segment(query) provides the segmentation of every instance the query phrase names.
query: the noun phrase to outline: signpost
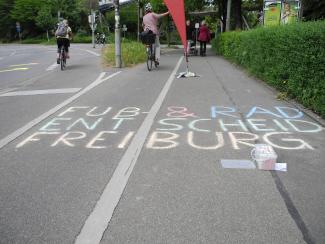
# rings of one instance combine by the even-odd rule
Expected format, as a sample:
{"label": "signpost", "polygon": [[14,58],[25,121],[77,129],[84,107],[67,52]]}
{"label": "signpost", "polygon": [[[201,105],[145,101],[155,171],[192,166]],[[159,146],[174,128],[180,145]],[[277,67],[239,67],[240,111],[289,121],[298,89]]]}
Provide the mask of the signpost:
{"label": "signpost", "polygon": [[122,29],[124,38],[125,38],[125,35],[127,30],[127,26],[124,24]]}
{"label": "signpost", "polygon": [[90,25],[90,27],[92,31],[92,43],[94,49],[95,47],[95,33],[94,35],[97,26],[96,21],[96,14],[92,9],[91,11],[91,15],[88,16],[88,21]]}

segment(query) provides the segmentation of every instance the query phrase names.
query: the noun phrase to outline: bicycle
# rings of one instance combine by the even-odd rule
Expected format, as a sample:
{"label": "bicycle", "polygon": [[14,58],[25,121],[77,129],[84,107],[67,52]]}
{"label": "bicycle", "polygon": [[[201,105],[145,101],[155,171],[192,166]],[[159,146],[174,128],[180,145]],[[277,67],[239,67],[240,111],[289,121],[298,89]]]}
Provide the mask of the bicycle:
{"label": "bicycle", "polygon": [[147,61],[147,67],[148,71],[151,71],[154,63],[156,68],[157,68],[159,64],[156,60],[155,53],[155,49],[154,45],[156,37],[156,35],[151,31],[143,31],[145,32],[141,33],[141,39],[143,43],[144,44],[146,45]]}
{"label": "bicycle", "polygon": [[66,53],[65,48],[63,45],[60,50],[60,54],[59,57],[61,69],[63,71],[66,67]]}
{"label": "bicycle", "polygon": [[156,68],[157,68],[159,64],[156,60],[155,53],[155,48],[153,44],[147,44],[146,48],[147,54],[147,65],[148,71],[151,71],[152,70],[153,62]]}
{"label": "bicycle", "polygon": [[104,47],[106,43],[106,36],[102,34],[101,36],[96,36],[95,43],[97,45],[102,45],[102,47]]}

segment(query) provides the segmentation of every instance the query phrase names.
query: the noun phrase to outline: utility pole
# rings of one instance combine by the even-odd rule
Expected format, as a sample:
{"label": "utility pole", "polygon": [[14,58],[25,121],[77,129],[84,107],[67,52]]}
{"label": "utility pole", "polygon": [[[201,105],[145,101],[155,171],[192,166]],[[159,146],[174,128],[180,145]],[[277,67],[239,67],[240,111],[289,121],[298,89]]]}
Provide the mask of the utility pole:
{"label": "utility pole", "polygon": [[114,0],[115,14],[115,58],[116,66],[117,68],[121,68],[122,64],[121,57],[121,34],[120,21],[119,4],[119,0]]}
{"label": "utility pole", "polygon": [[138,0],[138,20],[137,35],[137,40],[139,43],[140,39],[140,0]]}
{"label": "utility pole", "polygon": [[228,0],[227,5],[227,11],[226,26],[226,31],[229,31],[230,30],[230,26],[231,10],[231,0]]}

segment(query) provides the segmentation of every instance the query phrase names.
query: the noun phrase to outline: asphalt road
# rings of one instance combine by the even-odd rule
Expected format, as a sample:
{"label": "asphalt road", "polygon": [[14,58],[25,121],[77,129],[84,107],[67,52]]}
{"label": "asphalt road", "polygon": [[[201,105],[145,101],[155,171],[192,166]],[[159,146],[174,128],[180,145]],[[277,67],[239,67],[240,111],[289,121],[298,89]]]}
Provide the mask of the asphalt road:
{"label": "asphalt road", "polygon": [[[51,46],[25,45],[2,45],[0,51],[0,243],[88,243],[93,244],[124,243],[289,243],[325,243],[325,159],[324,121],[312,113],[289,102],[278,99],[275,91],[223,59],[210,53],[207,57],[190,57],[190,68],[200,77],[176,79],[176,74],[186,70],[181,51],[164,50],[159,68],[148,73],[145,64],[126,69],[107,68],[102,63],[99,49],[93,49],[88,45],[73,45],[67,70],[61,72],[55,64],[55,48]],[[277,155],[277,163],[287,163],[287,172],[259,170],[250,158],[255,144],[271,144]],[[240,160],[249,160],[250,170],[242,164]],[[231,167],[225,165],[226,160],[231,160]]]}

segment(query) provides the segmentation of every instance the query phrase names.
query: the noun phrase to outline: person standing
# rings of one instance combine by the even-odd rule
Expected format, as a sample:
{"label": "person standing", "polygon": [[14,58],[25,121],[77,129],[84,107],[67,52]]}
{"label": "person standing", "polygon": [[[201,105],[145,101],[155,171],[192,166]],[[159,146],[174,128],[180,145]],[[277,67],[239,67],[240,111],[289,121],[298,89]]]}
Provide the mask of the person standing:
{"label": "person standing", "polygon": [[150,3],[147,3],[145,6],[145,15],[143,18],[143,28],[146,32],[146,30],[151,30],[156,36],[155,45],[155,51],[156,59],[155,63],[158,64],[159,64],[160,54],[160,46],[158,26],[158,20],[163,17],[169,15],[169,12],[168,12],[161,14],[154,13],[152,10],[152,7]]}
{"label": "person standing", "polygon": [[200,43],[200,56],[206,56],[206,45],[211,39],[211,34],[207,26],[205,21],[203,20],[199,29],[199,35],[198,39]]}
{"label": "person standing", "polygon": [[195,38],[192,37],[194,37],[194,33],[195,29],[192,26],[190,20],[187,20],[186,23],[186,27],[187,43],[187,51],[188,55],[192,46],[193,45],[195,45]]}

